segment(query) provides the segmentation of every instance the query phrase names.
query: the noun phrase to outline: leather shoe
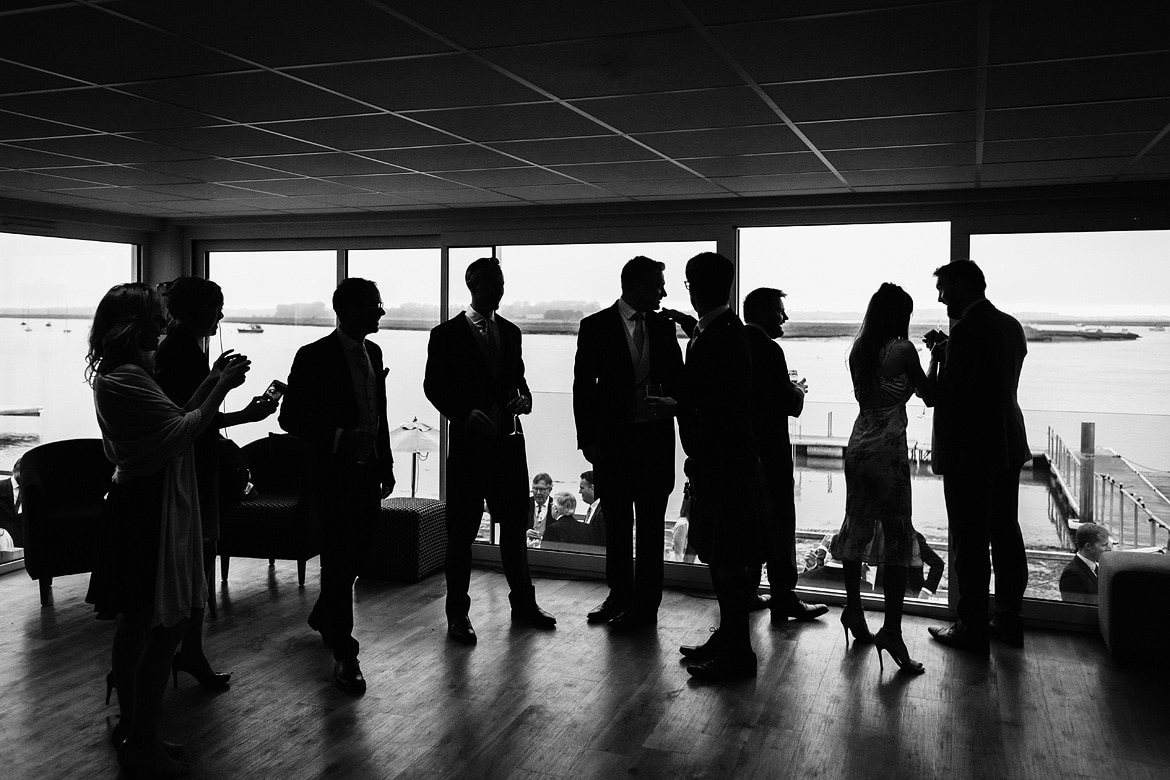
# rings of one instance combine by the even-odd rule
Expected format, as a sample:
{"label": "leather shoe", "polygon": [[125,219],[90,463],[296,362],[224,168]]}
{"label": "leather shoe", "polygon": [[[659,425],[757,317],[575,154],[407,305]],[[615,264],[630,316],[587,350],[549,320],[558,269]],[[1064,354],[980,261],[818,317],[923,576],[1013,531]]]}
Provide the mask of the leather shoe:
{"label": "leather shoe", "polygon": [[464,616],[457,619],[448,621],[448,629],[447,634],[449,639],[460,644],[472,646],[477,644],[477,636],[468,616]]}
{"label": "leather shoe", "polygon": [[937,641],[946,646],[982,655],[989,655],[989,642],[987,634],[978,634],[961,623],[956,623],[950,626],[942,627],[933,626],[928,628],[930,635]]}
{"label": "leather shoe", "polygon": [[757,658],[754,652],[749,650],[736,653],[722,653],[707,661],[687,666],[687,672],[697,679],[707,681],[727,681],[751,678],[757,675]]}
{"label": "leather shoe", "polygon": [[638,608],[629,608],[607,622],[610,629],[616,631],[628,631],[657,625],[657,612]]}
{"label": "leather shoe", "polygon": [[1011,647],[1016,648],[1024,648],[1024,636],[1022,627],[1018,622],[992,621],[989,627],[989,634],[991,638]]}
{"label": "leather shoe", "polygon": [[684,645],[679,647],[679,652],[687,659],[696,664],[702,663],[710,660],[716,657],[719,651],[719,633],[715,629],[705,643],[698,645]]}
{"label": "leather shoe", "polygon": [[345,693],[362,694],[366,691],[366,682],[360,668],[357,658],[355,657],[335,661],[334,668],[334,683],[337,688]]}
{"label": "leather shoe", "polygon": [[793,599],[784,606],[773,606],[771,615],[773,623],[784,623],[789,618],[802,622],[814,620],[828,613],[828,606],[821,604],[809,604],[797,599]]}
{"label": "leather shoe", "polygon": [[606,623],[621,614],[626,608],[621,602],[611,597],[607,597],[604,601],[587,614],[587,622],[592,624],[599,623]]}
{"label": "leather shoe", "polygon": [[748,602],[748,611],[758,611],[766,609],[770,606],[772,599],[771,595],[767,594],[757,594]]}
{"label": "leather shoe", "polygon": [[534,603],[521,609],[513,608],[511,613],[512,623],[518,623],[541,629],[552,629],[556,627],[557,619]]}
{"label": "leather shoe", "polygon": [[332,648],[333,644],[331,640],[327,637],[318,623],[314,619],[311,613],[306,622],[310,628],[312,630],[319,633],[325,647]]}

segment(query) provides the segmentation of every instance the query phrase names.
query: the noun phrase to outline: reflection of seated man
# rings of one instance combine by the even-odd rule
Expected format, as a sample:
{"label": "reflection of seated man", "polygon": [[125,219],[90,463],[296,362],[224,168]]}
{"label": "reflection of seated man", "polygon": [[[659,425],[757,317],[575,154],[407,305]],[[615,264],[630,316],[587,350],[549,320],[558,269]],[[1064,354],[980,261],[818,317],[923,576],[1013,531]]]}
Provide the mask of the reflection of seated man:
{"label": "reflection of seated man", "polygon": [[[843,587],[844,573],[842,562],[831,555],[830,550],[836,533],[827,533],[815,548],[806,551],[803,557],[803,566],[798,565],[798,577],[807,585],[814,580],[827,583],[819,587],[839,588]],[[861,591],[872,591],[873,587],[869,581],[869,564],[862,562]]]}
{"label": "reflection of seated man", "polygon": [[553,519],[551,498],[552,478],[548,473],[539,473],[533,478],[532,487],[532,495],[529,502],[527,520],[527,546],[532,547],[538,547],[549,522]]}
{"label": "reflection of seated man", "polygon": [[[917,598],[929,598],[937,592],[944,569],[944,560],[930,547],[922,533],[915,531],[915,546],[907,579],[907,595]],[[882,587],[884,566],[879,566],[875,581],[875,588]]]}
{"label": "reflection of seated man", "polygon": [[590,527],[584,523],[577,520],[574,515],[577,505],[575,497],[567,492],[559,492],[553,498],[553,513],[555,518],[546,528],[542,541],[542,547],[548,548],[552,546],[571,545],[592,545],[593,537]]}
{"label": "reflection of seated man", "polygon": [[591,535],[591,543],[601,547],[605,546],[605,531],[604,518],[601,511],[600,502],[594,483],[594,474],[593,470],[587,470],[580,475],[579,491],[583,501],[587,506],[585,517],[583,523],[589,527]]}
{"label": "reflection of seated man", "polygon": [[1060,577],[1059,586],[1062,601],[1069,602],[1096,604],[1098,595],[1098,567],[1101,554],[1113,548],[1109,531],[1102,526],[1091,523],[1084,523],[1077,530],[1075,536],[1076,554],[1064,569]]}
{"label": "reflection of seated man", "polygon": [[697,555],[689,543],[690,486],[690,485],[689,481],[684,483],[682,504],[680,510],[680,516],[674,523],[671,535],[671,542],[666,551],[666,560],[690,563],[696,561]]}

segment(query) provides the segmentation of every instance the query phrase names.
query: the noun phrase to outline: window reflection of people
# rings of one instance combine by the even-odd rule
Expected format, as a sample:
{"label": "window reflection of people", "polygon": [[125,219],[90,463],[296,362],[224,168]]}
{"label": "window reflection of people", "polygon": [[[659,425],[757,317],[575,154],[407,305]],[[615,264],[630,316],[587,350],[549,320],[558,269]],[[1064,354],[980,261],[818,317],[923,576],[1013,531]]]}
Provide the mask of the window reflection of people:
{"label": "window reflection of people", "polygon": [[1096,604],[1098,595],[1098,570],[1100,558],[1103,553],[1112,549],[1112,543],[1108,529],[1094,523],[1084,523],[1076,530],[1075,537],[1076,553],[1063,570],[1059,582],[1061,600],[1067,602]]}
{"label": "window reflection of people", "polygon": [[86,376],[93,386],[96,411],[106,456],[115,466],[113,481],[105,500],[101,545],[86,598],[103,617],[119,615],[112,651],[113,669],[107,682],[116,686],[122,716],[112,735],[120,762],[130,773],[172,777],[187,773],[187,766],[169,757],[156,729],[173,653],[194,610],[202,610],[208,594],[202,559],[202,539],[193,448],[196,438],[211,425],[215,412],[229,390],[243,383],[249,364],[239,357],[216,365],[182,408],[168,398],[152,377],[153,359],[165,323],[159,294],[146,284],[132,283],[114,286],[97,306],[89,339]]}
{"label": "window reflection of people", "polygon": [[584,546],[592,544],[592,535],[589,526],[575,518],[575,513],[577,506],[576,498],[568,492],[559,492],[553,498],[555,520],[551,522],[545,533],[543,541],[550,543],[565,543]]}
{"label": "window reflection of people", "polygon": [[[859,411],[850,436],[844,462],[847,491],[845,517],[830,552],[843,562],[847,602],[839,620],[857,641],[873,641],[881,652],[888,652],[901,669],[920,674],[924,666],[910,658],[900,629],[907,582],[916,538],[911,522],[912,510],[911,484],[906,435],[907,420],[906,403],[915,392],[925,393],[926,380],[915,346],[906,338],[913,305],[911,297],[898,285],[884,283],[870,299],[863,322],[849,354],[849,368]],[[876,635],[871,635],[864,616],[860,594],[861,568],[864,562],[884,565],[883,595],[884,623]]]}
{"label": "window reflection of people", "polygon": [[597,492],[594,479],[594,473],[591,469],[580,474],[579,491],[583,501],[586,505],[586,510],[583,522],[589,526],[593,544],[604,547],[605,543],[605,524],[604,517],[601,507],[601,500]]}
{"label": "window reflection of people", "polygon": [[[169,323],[167,333],[155,356],[156,380],[165,393],[177,404],[185,404],[194,394],[210,372],[207,355],[203,351],[203,340],[214,335],[223,316],[223,292],[216,283],[202,278],[181,277],[167,285],[164,300]],[[219,532],[220,486],[217,452],[218,430],[239,424],[261,421],[276,412],[277,402],[265,396],[254,397],[243,410],[231,413],[217,413],[211,425],[196,440],[194,450],[203,538],[204,564],[209,575],[213,566]],[[174,669],[191,673],[204,687],[222,687],[228,684],[231,674],[214,672],[205,654],[202,641],[204,608],[193,610],[179,653],[175,656]],[[220,371],[233,352],[229,350],[217,359],[216,364]]]}
{"label": "window reflection of people", "polygon": [[[919,598],[929,598],[936,594],[946,565],[943,560],[930,546],[922,533],[915,531],[915,546],[911,564],[907,573],[906,592],[908,596]],[[875,586],[882,587],[884,582],[884,566],[878,568]]]}
{"label": "window reflection of people", "polygon": [[532,480],[532,494],[529,502],[526,527],[527,531],[526,538],[529,547],[539,546],[539,542],[550,522],[554,519],[553,506],[551,499],[552,479],[550,475],[542,472],[537,474]]}

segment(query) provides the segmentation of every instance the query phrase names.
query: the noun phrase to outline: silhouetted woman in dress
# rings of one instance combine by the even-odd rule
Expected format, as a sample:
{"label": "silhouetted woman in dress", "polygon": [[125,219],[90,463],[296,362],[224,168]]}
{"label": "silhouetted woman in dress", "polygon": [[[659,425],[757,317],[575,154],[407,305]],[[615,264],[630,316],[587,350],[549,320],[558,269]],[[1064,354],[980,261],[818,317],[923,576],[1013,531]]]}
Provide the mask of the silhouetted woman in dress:
{"label": "silhouetted woman in dress", "polygon": [[114,286],[98,305],[89,337],[87,377],[93,387],[96,411],[107,458],[116,466],[103,515],[103,539],[87,597],[101,616],[119,616],[112,651],[113,671],[122,717],[113,734],[120,763],[128,770],[169,778],[188,773],[188,766],[172,758],[173,748],[159,740],[156,729],[172,656],[193,610],[202,608],[207,596],[202,561],[202,533],[197,502],[193,442],[210,424],[227,391],[243,383],[249,363],[236,359],[211,373],[183,408],[167,398],[152,376],[154,356],[165,322],[159,296],[148,284],[132,283]]}
{"label": "silhouetted woman in dress", "polygon": [[[170,284],[163,295],[168,322],[167,332],[155,356],[155,379],[166,395],[177,404],[184,405],[194,395],[211,371],[202,345],[204,339],[215,334],[221,319],[224,300],[221,288],[213,281],[193,277],[181,277]],[[217,454],[218,429],[263,420],[277,410],[277,402],[257,396],[242,410],[232,413],[215,413],[212,422],[195,440],[194,453],[203,541],[202,553],[207,577],[211,577],[219,534],[220,494],[219,465]],[[191,674],[202,685],[210,688],[227,687],[231,674],[214,672],[205,654],[202,639],[205,608],[193,609],[178,653],[174,656],[173,665],[175,676],[181,671]],[[216,369],[220,370],[233,356],[230,349],[216,360]]]}
{"label": "silhouetted woman in dress", "polygon": [[[911,659],[900,632],[908,570],[912,561],[915,535],[912,523],[911,487],[906,434],[907,422],[906,403],[916,391],[921,396],[926,382],[917,351],[906,335],[914,301],[900,286],[884,282],[870,300],[863,322],[849,354],[849,367],[860,410],[849,440],[844,463],[847,495],[845,519],[831,546],[831,555],[843,561],[847,604],[840,617],[847,636],[851,631],[856,641],[872,641],[878,646],[880,663],[883,651],[888,652],[900,668],[917,674],[925,670],[921,664]],[[874,565],[884,563],[883,591],[885,615],[882,629],[871,635],[865,620],[860,595],[861,568],[866,561]]]}

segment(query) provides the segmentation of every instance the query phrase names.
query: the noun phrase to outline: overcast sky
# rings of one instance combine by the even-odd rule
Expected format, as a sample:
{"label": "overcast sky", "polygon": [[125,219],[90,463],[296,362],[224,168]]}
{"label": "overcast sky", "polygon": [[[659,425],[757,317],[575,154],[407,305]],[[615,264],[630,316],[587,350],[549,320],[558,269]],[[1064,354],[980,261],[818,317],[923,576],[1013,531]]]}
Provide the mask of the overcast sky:
{"label": "overcast sky", "polygon": [[[972,237],[972,256],[987,272],[989,298],[1006,311],[1040,311],[1082,316],[1154,314],[1170,317],[1170,231],[994,235]],[[881,282],[901,284],[915,300],[916,310],[938,309],[931,271],[949,259],[949,225],[945,223],[749,228],[740,233],[741,294],[761,285],[786,290],[790,312],[860,312]],[[675,243],[505,247],[500,250],[506,277],[505,302],[584,301],[606,306],[618,296],[620,266],[636,253],[667,262],[667,306],[688,309],[682,267],[691,255],[714,247],[712,242]],[[0,234],[0,307],[93,306],[107,288],[131,275],[133,252],[128,245]],[[279,303],[327,301],[334,286],[336,255],[333,251],[214,253],[210,275],[224,287],[228,309],[272,309]],[[386,305],[438,301],[439,253],[437,249],[351,252],[351,274],[376,279]],[[456,310],[468,303],[461,272],[480,249],[452,250],[451,301]]]}

